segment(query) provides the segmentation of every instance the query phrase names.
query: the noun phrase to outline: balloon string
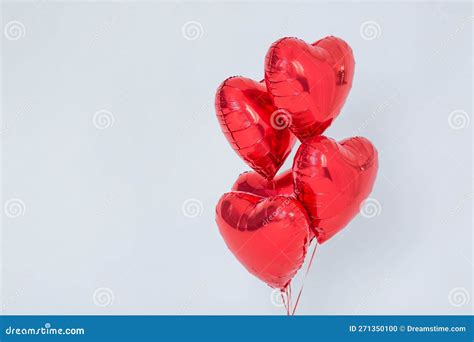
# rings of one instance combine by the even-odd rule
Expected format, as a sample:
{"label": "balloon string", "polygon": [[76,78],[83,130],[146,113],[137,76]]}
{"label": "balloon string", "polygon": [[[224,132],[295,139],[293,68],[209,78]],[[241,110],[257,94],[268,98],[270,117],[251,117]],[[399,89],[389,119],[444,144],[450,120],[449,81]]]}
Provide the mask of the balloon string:
{"label": "balloon string", "polygon": [[288,316],[290,316],[291,312],[291,283],[289,283],[288,286],[288,312],[285,314]]}
{"label": "balloon string", "polygon": [[312,264],[316,251],[318,243],[316,239],[315,245],[309,262],[309,263],[304,276],[302,285],[298,294],[297,297],[295,304],[291,313],[291,315],[294,315],[298,305],[304,286],[306,279]]}
{"label": "balloon string", "polygon": [[282,300],[284,306],[287,314],[289,317],[290,313],[290,307],[288,291],[288,287],[286,287],[281,289],[280,288],[280,293]]}

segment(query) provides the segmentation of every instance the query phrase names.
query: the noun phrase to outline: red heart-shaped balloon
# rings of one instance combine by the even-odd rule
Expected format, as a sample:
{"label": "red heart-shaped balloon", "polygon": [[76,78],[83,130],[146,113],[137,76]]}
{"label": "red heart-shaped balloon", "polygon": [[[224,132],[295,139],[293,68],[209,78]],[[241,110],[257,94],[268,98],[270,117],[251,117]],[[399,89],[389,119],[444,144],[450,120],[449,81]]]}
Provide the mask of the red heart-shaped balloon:
{"label": "red heart-shaped balloon", "polygon": [[[240,175],[232,187],[232,191],[246,192],[255,195],[265,197],[269,197],[281,195],[290,196],[296,199],[297,195],[294,190],[294,179],[292,170],[288,170],[277,176],[272,180],[267,180],[255,172],[245,172]],[[315,237],[314,231],[310,230],[310,241]]]}
{"label": "red heart-shaped balloon", "polygon": [[319,243],[326,241],[348,224],[351,219],[358,213],[361,202],[370,194],[376,177],[378,166],[378,155],[376,149],[369,140],[361,137],[348,138],[338,143],[332,139],[322,136],[316,136],[304,142],[298,150],[294,160],[293,173],[295,180],[295,191],[298,195],[298,199],[305,207],[312,222]]}
{"label": "red heart-shaped balloon", "polygon": [[216,113],[223,132],[232,147],[243,160],[254,170],[266,178],[272,178],[284,162],[296,140],[285,124],[284,118],[281,118],[268,93],[264,82],[258,82],[242,77],[231,77],[223,82],[217,90],[215,102]]}
{"label": "red heart-shaped balloon", "polygon": [[247,270],[272,287],[284,289],[289,283],[303,263],[310,239],[309,220],[304,208],[293,196],[276,196],[266,198],[243,192],[231,192],[223,195],[216,208],[216,220],[221,234],[228,247],[238,260],[245,266]]}
{"label": "red heart-shaped balloon", "polygon": [[339,113],[351,88],[354,72],[354,59],[350,46],[341,39],[331,36],[320,40],[311,45],[296,38],[284,38],[277,41],[271,46],[266,56],[265,69],[265,80],[275,106],[286,113],[289,117],[291,131],[302,141],[308,138],[322,133],[332,122]]}
{"label": "red heart-shaped balloon", "polygon": [[275,196],[279,195],[294,196],[294,187],[292,170],[288,170],[277,176],[272,180],[267,180],[255,172],[245,172],[240,175],[232,187],[232,191],[236,191],[247,192],[258,196],[267,197]]}

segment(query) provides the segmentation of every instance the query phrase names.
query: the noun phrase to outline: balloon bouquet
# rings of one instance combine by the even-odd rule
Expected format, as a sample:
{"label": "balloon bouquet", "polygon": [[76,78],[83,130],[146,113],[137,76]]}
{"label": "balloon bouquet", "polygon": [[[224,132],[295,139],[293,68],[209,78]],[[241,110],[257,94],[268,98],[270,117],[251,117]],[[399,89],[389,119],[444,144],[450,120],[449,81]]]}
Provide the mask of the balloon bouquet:
{"label": "balloon bouquet", "polygon": [[[338,115],[351,88],[354,72],[354,58],[350,46],[341,39],[331,36],[310,44],[296,38],[284,38],[277,41],[269,48],[265,61],[265,78],[259,82],[243,77],[230,77],[221,84],[216,93],[215,109],[222,131],[234,150],[254,171],[241,174],[232,187],[232,191],[223,195],[216,206],[216,222],[227,246],[248,271],[272,287],[280,289],[288,314],[295,314],[301,290],[292,311],[291,306],[291,280],[302,266],[310,244],[313,239],[320,244],[325,242],[346,226],[359,211],[359,206],[372,190],[378,167],[377,151],[370,141],[361,137],[348,138],[338,142],[322,134]],[[301,143],[294,158],[292,169],[276,175],[298,138]]]}

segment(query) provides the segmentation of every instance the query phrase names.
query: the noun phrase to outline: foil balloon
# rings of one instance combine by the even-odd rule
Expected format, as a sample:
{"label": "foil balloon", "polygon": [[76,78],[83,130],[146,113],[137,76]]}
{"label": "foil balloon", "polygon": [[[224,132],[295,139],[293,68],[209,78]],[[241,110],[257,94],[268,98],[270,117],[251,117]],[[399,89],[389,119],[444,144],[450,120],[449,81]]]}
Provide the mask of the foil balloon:
{"label": "foil balloon", "polygon": [[361,137],[356,137],[343,140],[339,143],[324,136],[315,136],[302,144],[298,150],[294,160],[293,171],[295,186],[299,201],[304,205],[312,222],[318,242],[323,243],[347,225],[352,218],[358,213],[361,202],[370,194],[376,177],[378,166],[378,155],[376,149],[369,140]]}
{"label": "foil balloon", "polygon": [[292,170],[288,170],[277,176],[272,180],[267,180],[255,172],[245,172],[239,175],[239,176],[232,188],[233,191],[247,192],[258,196],[267,197],[281,195],[291,196],[294,195],[293,177]]}
{"label": "foil balloon", "polygon": [[[269,197],[281,195],[289,196],[297,200],[297,195],[294,188],[294,179],[292,170],[287,170],[271,180],[267,180],[255,172],[245,172],[241,173],[231,189],[234,191],[246,192],[255,195],[265,197]],[[314,230],[311,228],[310,235],[310,241],[315,237]]]}
{"label": "foil balloon", "polygon": [[310,239],[310,223],[306,212],[302,205],[292,196],[282,196],[262,197],[243,192],[231,192],[223,195],[216,207],[216,221],[223,239],[230,250],[248,271],[272,287],[284,290],[303,263]]}
{"label": "foil balloon", "polygon": [[215,101],[215,110],[222,130],[232,147],[243,160],[254,170],[264,177],[272,179],[289,154],[295,142],[295,138],[282,120],[268,93],[264,82],[258,82],[242,77],[231,77],[224,81],[217,90]]}
{"label": "foil balloon", "polygon": [[302,141],[313,136],[323,133],[339,113],[351,88],[354,72],[354,60],[351,48],[343,40],[331,36],[320,40],[311,45],[296,38],[284,38],[277,41],[270,47],[266,56],[265,67],[265,81],[275,106],[287,115],[290,129]]}
{"label": "foil balloon", "polygon": [[[248,271],[272,287],[280,289],[287,298],[284,302],[288,314],[294,314],[303,288],[298,293],[292,310],[291,281],[302,265],[312,239],[316,237],[318,243],[325,242],[346,226],[359,211],[360,204],[371,192],[378,170],[378,157],[376,149],[369,140],[361,137],[350,138],[339,142],[321,135],[338,116],[351,89],[354,73],[354,58],[350,46],[342,40],[331,36],[310,44],[296,38],[282,38],[269,47],[265,60],[264,80],[260,82],[241,77],[232,77],[224,81],[217,90],[215,101],[216,114],[223,132],[233,149],[254,171],[242,173],[232,186],[232,191],[223,195],[216,206],[216,221],[220,232],[228,248]],[[295,156],[292,169],[276,175],[291,151],[297,137],[302,142]],[[317,243],[308,261],[308,271],[311,267]]]}

